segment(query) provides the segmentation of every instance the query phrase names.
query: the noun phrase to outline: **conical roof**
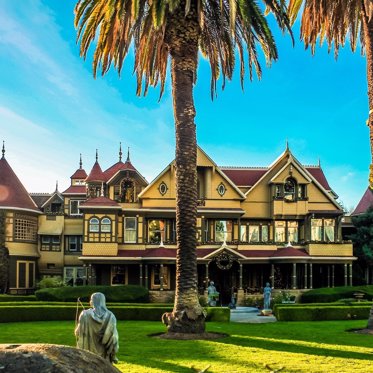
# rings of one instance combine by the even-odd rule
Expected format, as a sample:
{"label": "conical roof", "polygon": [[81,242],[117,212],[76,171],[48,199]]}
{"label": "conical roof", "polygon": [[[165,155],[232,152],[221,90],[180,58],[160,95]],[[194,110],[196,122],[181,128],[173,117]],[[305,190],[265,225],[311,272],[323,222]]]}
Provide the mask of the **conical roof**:
{"label": "conical roof", "polygon": [[95,164],[94,164],[90,173],[86,179],[85,181],[88,182],[105,182],[106,180],[106,178],[97,160],[96,160]]}
{"label": "conical roof", "polygon": [[80,153],[80,156],[79,169],[76,170],[74,174],[69,178],[73,179],[86,179],[87,177],[86,171],[82,168],[82,156]]}
{"label": "conical roof", "polygon": [[16,175],[11,167],[6,160],[3,151],[3,156],[0,160],[0,208],[9,208],[30,210],[36,212],[40,212],[36,205],[23,185]]}
{"label": "conical roof", "polygon": [[352,213],[351,215],[356,215],[365,213],[370,207],[373,207],[373,190],[368,187],[365,192],[355,209]]}

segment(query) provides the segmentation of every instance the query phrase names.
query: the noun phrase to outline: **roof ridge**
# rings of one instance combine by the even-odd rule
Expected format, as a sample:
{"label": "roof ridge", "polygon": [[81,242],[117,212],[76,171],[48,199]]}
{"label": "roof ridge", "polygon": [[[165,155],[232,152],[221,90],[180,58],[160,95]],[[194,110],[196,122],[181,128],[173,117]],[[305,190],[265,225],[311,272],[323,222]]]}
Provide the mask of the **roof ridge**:
{"label": "roof ridge", "polygon": [[259,170],[257,169],[264,170],[268,170],[268,167],[264,166],[219,166],[220,169],[238,169],[236,170],[244,169],[242,170],[249,169],[247,170],[252,169]]}

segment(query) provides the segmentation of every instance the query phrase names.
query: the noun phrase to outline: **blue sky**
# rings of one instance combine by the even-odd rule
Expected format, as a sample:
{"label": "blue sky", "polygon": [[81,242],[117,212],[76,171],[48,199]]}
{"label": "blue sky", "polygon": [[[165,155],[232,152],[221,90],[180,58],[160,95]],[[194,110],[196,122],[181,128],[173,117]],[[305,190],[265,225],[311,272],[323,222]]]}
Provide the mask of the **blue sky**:
{"label": "blue sky", "polygon": [[[174,133],[171,88],[169,79],[163,99],[158,103],[159,89],[150,89],[148,96],[139,98],[135,94],[136,80],[132,73],[132,55],[127,59],[121,78],[113,68],[104,78],[92,79],[91,60],[83,61],[79,56],[78,47],[75,42],[76,32],[73,26],[73,11],[76,0],[2,0],[0,4],[0,138],[6,141],[6,158],[29,192],[52,192],[58,179],[61,191],[69,185],[71,175],[78,166],[80,152],[83,157],[83,165],[88,173],[94,163],[96,147],[99,152],[99,162],[104,170],[117,161],[120,140],[124,149],[130,147],[132,162],[149,182],[174,158]],[[370,159],[368,128],[365,124],[368,113],[365,58],[358,51],[353,54],[348,47],[341,51],[337,62],[332,54],[328,54],[326,46],[318,48],[314,57],[299,42],[297,23],[294,28],[296,45],[293,49],[290,38],[275,30],[280,59],[269,68],[263,67],[262,81],[250,82],[247,76],[244,93],[240,87],[238,70],[223,92],[219,88],[217,100],[210,100],[210,73],[208,63],[201,58],[195,94],[197,133],[198,143],[219,166],[267,166],[281,154],[287,140],[294,155],[304,164],[317,164],[319,159],[331,186],[347,207],[355,206],[366,189]]]}

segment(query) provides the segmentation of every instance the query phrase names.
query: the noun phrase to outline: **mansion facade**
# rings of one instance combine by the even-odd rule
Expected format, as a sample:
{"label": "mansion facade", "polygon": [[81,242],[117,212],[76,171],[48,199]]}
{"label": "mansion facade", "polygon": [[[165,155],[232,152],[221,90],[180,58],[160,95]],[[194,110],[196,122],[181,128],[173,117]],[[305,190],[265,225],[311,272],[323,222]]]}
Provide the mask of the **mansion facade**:
{"label": "mansion facade", "polygon": [[[78,169],[72,174],[70,187],[61,193],[57,187],[54,193],[28,193],[6,160],[4,147],[0,163],[0,209],[5,212],[5,244],[10,254],[9,292],[14,294],[34,292],[36,280],[46,276],[61,276],[68,285],[96,284],[100,285],[139,284],[152,290],[172,293],[175,288],[176,267],[175,180],[175,169],[173,161],[149,184],[134,166],[128,156],[124,163],[120,149],[118,162],[103,171],[97,158],[89,174],[83,169],[81,159]],[[320,165],[303,166],[287,148],[269,167],[219,167],[202,149],[198,148],[197,164],[198,184],[197,253],[198,286],[202,295],[206,289],[209,281],[213,280],[224,304],[229,303],[232,293],[236,293],[240,300],[244,295],[259,292],[268,281],[274,289],[306,289],[329,286],[352,285],[352,264],[355,259],[351,242],[342,240],[343,211],[336,200],[337,196],[330,187]]]}

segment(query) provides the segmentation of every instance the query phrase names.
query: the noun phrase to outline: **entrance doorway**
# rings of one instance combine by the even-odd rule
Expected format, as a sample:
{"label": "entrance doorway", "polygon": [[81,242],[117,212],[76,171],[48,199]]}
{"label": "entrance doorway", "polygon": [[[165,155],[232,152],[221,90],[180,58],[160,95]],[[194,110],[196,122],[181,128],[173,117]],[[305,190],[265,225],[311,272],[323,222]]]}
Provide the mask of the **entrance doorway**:
{"label": "entrance doorway", "polygon": [[237,291],[239,284],[239,265],[237,261],[234,261],[230,267],[231,268],[224,268],[224,266],[218,266],[215,260],[209,263],[209,280],[214,282],[216,288],[219,293],[219,299],[218,304],[222,306],[227,306],[231,302],[232,294]]}

